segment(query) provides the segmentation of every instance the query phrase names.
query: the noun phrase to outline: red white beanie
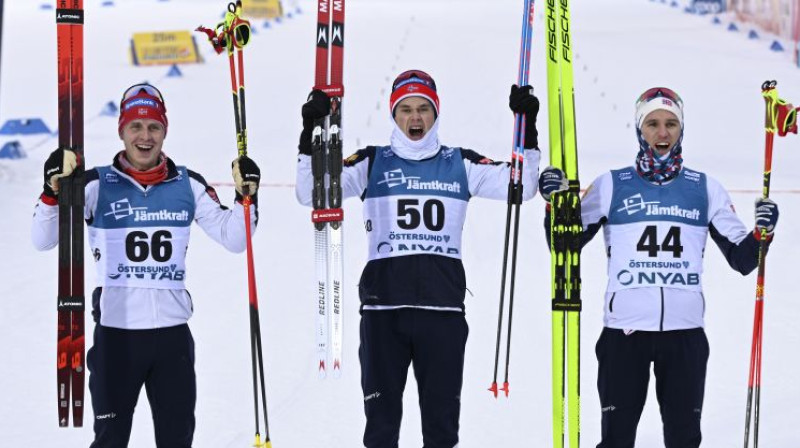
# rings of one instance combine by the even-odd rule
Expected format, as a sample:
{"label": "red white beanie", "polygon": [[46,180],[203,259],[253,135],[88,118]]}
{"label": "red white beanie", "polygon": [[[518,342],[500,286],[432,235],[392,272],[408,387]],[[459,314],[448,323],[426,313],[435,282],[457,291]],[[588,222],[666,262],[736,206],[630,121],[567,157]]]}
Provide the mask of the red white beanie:
{"label": "red white beanie", "polygon": [[438,118],[440,104],[436,89],[436,85],[432,77],[426,73],[420,70],[409,70],[397,76],[392,86],[392,92],[390,98],[390,110],[393,117],[395,114],[395,109],[400,102],[405,99],[411,97],[420,97],[426,99],[433,105],[435,114]]}
{"label": "red white beanie", "polygon": [[666,88],[652,88],[644,92],[637,101],[636,106],[635,118],[637,129],[641,128],[646,117],[652,112],[656,110],[664,110],[673,113],[679,121],[682,129],[684,120],[683,105],[682,99],[673,90]]}
{"label": "red white beanie", "polygon": [[152,95],[143,88],[131,95],[126,95],[120,106],[120,114],[118,124],[118,131],[121,136],[123,129],[127,123],[136,119],[151,119],[159,122],[164,126],[165,136],[168,128],[168,123],[165,106],[161,97]]}

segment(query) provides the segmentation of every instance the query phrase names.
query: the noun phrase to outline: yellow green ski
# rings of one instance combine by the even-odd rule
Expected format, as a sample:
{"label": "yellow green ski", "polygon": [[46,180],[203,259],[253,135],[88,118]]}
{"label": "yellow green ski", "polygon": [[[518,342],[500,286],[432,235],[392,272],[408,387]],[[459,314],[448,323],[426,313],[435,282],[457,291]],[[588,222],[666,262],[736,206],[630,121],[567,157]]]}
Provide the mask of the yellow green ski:
{"label": "yellow green ski", "polygon": [[563,170],[569,182],[569,190],[551,195],[551,246],[553,374],[553,434],[554,448],[563,448],[567,439],[569,448],[578,448],[580,441],[580,334],[581,289],[580,270],[580,245],[582,229],[580,206],[573,80],[573,55],[569,0],[547,0],[545,13],[546,21],[546,51],[547,69],[550,164]]}

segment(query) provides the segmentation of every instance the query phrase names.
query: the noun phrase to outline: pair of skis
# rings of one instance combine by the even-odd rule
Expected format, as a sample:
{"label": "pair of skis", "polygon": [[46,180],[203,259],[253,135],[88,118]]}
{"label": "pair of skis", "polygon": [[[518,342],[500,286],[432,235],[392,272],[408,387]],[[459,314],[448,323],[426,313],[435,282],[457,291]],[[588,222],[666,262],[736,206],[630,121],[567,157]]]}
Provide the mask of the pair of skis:
{"label": "pair of skis", "polygon": [[[496,399],[501,389],[507,398],[510,392],[508,379],[509,371],[512,323],[518,240],[520,211],[523,189],[522,178],[524,154],[526,116],[522,114],[515,114],[511,167],[509,180],[505,234],[498,321],[493,381],[489,389]],[[527,85],[530,65],[530,56],[534,11],[534,0],[524,0],[517,86]],[[509,251],[509,242],[511,237],[512,209],[514,210],[513,231],[513,243],[511,247],[511,266],[509,292],[508,319],[506,342],[505,373],[503,385],[499,390],[497,381],[503,321],[505,293]]]}
{"label": "pair of skis", "polygon": [[[758,448],[760,415],[761,369],[763,333],[763,315],[766,253],[768,236],[766,229],[761,228],[760,239],[753,333],[748,380],[744,444],[745,448],[749,446],[751,426],[752,420],[753,438],[753,447]],[[764,200],[769,198],[771,174],[772,155],[774,139],[776,133],[781,137],[798,132],[797,115],[800,108],[796,109],[778,96],[776,85],[777,81],[767,81],[762,84],[762,94],[766,104],[765,125],[766,137],[762,192]]]}
{"label": "pair of skis", "polygon": [[[247,138],[244,73],[244,47],[249,43],[251,31],[249,22],[241,18],[242,8],[241,0],[228,4],[224,20],[213,31],[201,26],[195,31],[204,32],[217,53],[227,50],[229,61],[238,157],[247,156]],[[252,201],[248,186],[243,186],[243,201],[246,238],[246,248],[249,306],[250,339],[255,423],[254,447],[271,448],[268,419],[262,344],[252,241],[252,232],[250,220]],[[263,442],[260,429],[259,406],[259,397],[264,420]]]}
{"label": "pair of skis", "polygon": [[319,377],[325,378],[331,365],[335,379],[341,375],[343,338],[343,235],[343,218],[341,176],[343,164],[341,127],[342,121],[344,28],[345,0],[318,0],[318,23],[316,33],[316,63],[314,88],[324,91],[331,99],[330,116],[315,120],[312,135],[312,170],[313,182],[312,199],[313,205],[312,216],[315,240],[315,268],[318,310],[316,325],[317,364]]}
{"label": "pair of skis", "polygon": [[74,427],[82,427],[84,408],[85,347],[84,232],[84,163],[83,148],[84,144],[83,117],[83,0],[56,0],[58,91],[58,149],[74,151],[77,155],[78,165],[70,176],[61,179],[59,183],[58,206],[59,213],[58,236],[57,362],[57,387],[59,427],[68,427],[70,410],[72,410]]}
{"label": "pair of skis", "polygon": [[569,190],[551,194],[551,220],[550,224],[552,296],[552,344],[553,441],[555,448],[563,448],[565,443],[565,414],[567,414],[569,447],[578,448],[580,439],[580,324],[581,299],[580,258],[582,227],[580,206],[575,117],[571,25],[569,7],[569,0],[548,0],[546,7],[546,46],[550,155],[550,164],[564,171],[568,180]]}

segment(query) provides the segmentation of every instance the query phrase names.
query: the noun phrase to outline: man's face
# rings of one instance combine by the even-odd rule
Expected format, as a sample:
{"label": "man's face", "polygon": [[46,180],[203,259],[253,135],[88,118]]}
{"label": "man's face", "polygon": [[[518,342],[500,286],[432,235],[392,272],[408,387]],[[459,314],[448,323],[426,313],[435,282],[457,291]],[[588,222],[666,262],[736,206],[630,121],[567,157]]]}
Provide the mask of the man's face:
{"label": "man's face", "polygon": [[430,129],[435,121],[435,112],[433,106],[427,99],[420,97],[408,97],[403,100],[396,106],[394,118],[398,126],[410,140],[415,141],[421,140]]}
{"label": "man's face", "polygon": [[643,121],[641,128],[641,132],[644,139],[655,152],[660,156],[667,154],[677,142],[681,134],[681,127],[680,122],[676,115],[666,110],[658,109],[648,114]]}
{"label": "man's face", "polygon": [[166,134],[164,126],[158,121],[150,119],[135,119],[126,124],[123,129],[120,137],[124,143],[126,158],[136,169],[142,171],[150,169],[157,165],[162,151],[163,142]]}

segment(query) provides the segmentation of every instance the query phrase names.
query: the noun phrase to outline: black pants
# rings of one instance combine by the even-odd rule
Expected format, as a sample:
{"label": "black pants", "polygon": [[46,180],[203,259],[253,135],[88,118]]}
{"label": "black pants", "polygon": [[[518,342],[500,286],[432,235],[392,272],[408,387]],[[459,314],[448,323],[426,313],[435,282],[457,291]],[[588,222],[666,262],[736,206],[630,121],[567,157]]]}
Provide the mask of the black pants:
{"label": "black pants", "polygon": [[709,346],[703,328],[663,332],[644,332],[638,331],[626,336],[622,330],[604,328],[596,346],[596,352],[599,364],[598,387],[602,409],[602,441],[596,448],[633,448],[638,424],[646,399],[652,363],[656,381],[656,392],[663,424],[665,448],[699,448],[702,439],[700,426]]}
{"label": "black pants", "polygon": [[95,417],[94,427],[95,439],[89,448],[123,448],[128,446],[134,411],[143,384],[151,407],[154,425],[156,446],[160,448],[191,448],[195,424],[196,385],[194,367],[194,341],[187,325],[151,330],[127,330],[105,327],[97,324],[94,331],[94,346],[88,351],[87,361],[90,372],[89,386]]}
{"label": "black pants", "polygon": [[415,377],[418,384],[419,404],[421,413],[424,448],[453,448],[458,442],[460,400],[463,378],[464,355],[468,331],[468,327],[463,313],[414,309],[363,311],[360,332],[361,343],[359,353],[362,371],[361,380],[367,421],[363,441],[367,448],[397,448],[402,414],[402,398],[405,387],[409,364],[413,363]]}

